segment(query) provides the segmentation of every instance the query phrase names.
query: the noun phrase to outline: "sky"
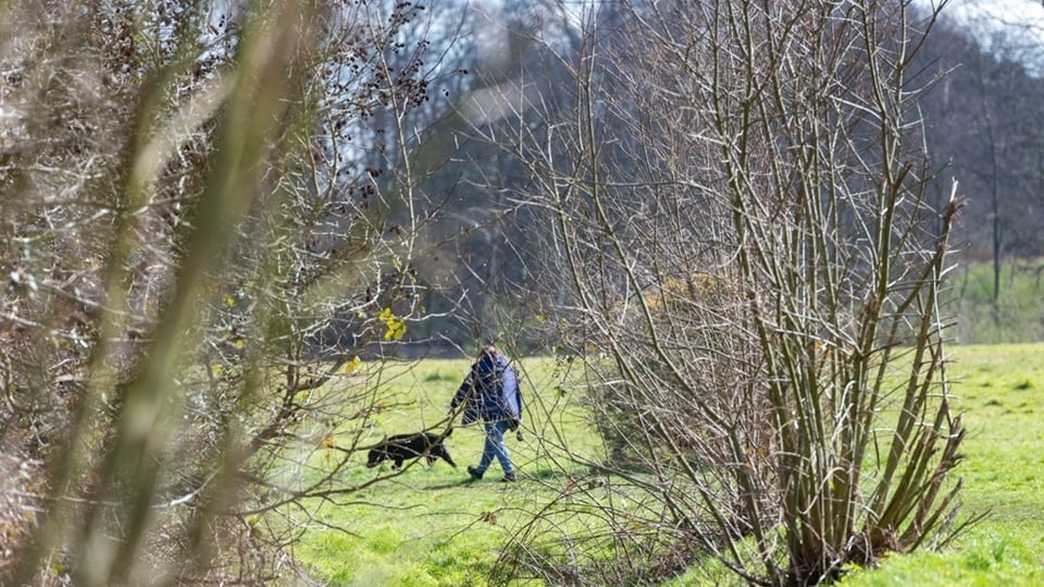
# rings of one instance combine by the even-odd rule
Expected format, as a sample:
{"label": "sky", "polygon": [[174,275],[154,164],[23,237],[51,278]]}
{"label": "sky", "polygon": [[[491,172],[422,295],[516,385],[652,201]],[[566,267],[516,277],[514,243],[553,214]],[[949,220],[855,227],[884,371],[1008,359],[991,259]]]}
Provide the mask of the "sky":
{"label": "sky", "polygon": [[[949,10],[963,18],[980,19],[984,16],[992,18],[1002,23],[1014,26],[1031,25],[1044,26],[1044,1],[1040,0],[953,0]],[[922,0],[923,4],[930,0]]]}
{"label": "sky", "polygon": [[[984,48],[997,54],[1003,53],[1003,58],[1023,62],[1031,75],[1044,75],[1044,0],[953,0],[945,10],[946,18],[958,19],[961,25],[969,28]],[[932,0],[918,0],[923,4],[930,4]],[[997,40],[1003,40],[1003,46],[995,44]]]}
{"label": "sky", "polygon": [[[944,11],[944,17],[956,19],[964,25],[974,28],[983,41],[988,43],[988,38],[996,32],[1007,32],[1026,36],[1028,41],[1035,41],[1039,44],[1044,44],[1044,0],[952,0]],[[917,0],[918,5],[927,6],[939,5],[939,0]]]}

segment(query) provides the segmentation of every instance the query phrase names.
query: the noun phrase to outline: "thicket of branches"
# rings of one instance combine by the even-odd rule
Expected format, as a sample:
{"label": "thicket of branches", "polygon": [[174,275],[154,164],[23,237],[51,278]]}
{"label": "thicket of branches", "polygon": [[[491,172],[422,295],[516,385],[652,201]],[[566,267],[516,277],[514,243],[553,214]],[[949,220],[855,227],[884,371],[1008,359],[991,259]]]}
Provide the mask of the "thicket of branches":
{"label": "thicket of branches", "polygon": [[[945,318],[937,302],[958,203],[956,185],[939,208],[925,189],[931,176],[916,101],[930,79],[912,80],[909,68],[937,14],[916,16],[907,3],[794,1],[765,3],[721,0],[619,7],[589,17],[580,53],[561,58],[573,81],[570,100],[556,109],[531,94],[515,109],[514,128],[499,145],[525,162],[533,188],[521,195],[547,212],[546,273],[564,275],[570,295],[546,288],[542,298],[590,376],[590,411],[607,444],[609,461],[589,463],[610,477],[572,485],[521,533],[503,561],[514,572],[575,584],[621,583],[672,572],[696,558],[715,559],[754,584],[805,584],[836,576],[850,563],[869,564],[890,551],[907,551],[948,539],[958,486],[951,478],[964,432],[947,399]],[[600,520],[592,534],[558,536],[561,521],[580,515]]]}
{"label": "thicket of branches", "polygon": [[[4,289],[0,304],[0,423],[4,479],[0,581],[6,584],[61,582],[89,585],[273,580],[294,570],[286,550],[321,503],[339,503],[359,488],[342,482],[344,468],[358,465],[369,419],[396,400],[377,393],[379,343],[396,344],[411,324],[423,321],[413,263],[424,198],[409,162],[420,129],[409,123],[411,111],[430,105],[429,84],[439,70],[425,38],[427,7],[407,2],[383,8],[358,2],[158,2],[13,2],[1,6],[0,171]],[[398,130],[389,140],[367,140],[368,121],[378,115]],[[311,466],[317,450],[332,455],[323,467]]]}

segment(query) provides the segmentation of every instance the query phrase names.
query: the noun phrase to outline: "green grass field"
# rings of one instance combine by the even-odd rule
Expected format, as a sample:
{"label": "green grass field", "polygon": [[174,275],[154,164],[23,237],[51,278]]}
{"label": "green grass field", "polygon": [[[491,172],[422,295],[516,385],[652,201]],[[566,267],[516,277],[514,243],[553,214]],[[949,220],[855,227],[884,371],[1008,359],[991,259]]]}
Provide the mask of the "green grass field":
{"label": "green grass field", "polygon": [[[320,521],[352,531],[355,535],[314,523],[295,552],[315,579],[335,585],[481,585],[513,527],[564,483],[563,464],[547,460],[570,451],[597,458],[600,453],[598,438],[584,425],[577,397],[555,389],[562,376],[549,359],[524,359],[522,365],[529,382],[529,401],[543,403],[534,413],[552,415],[527,424],[526,442],[508,441],[524,478],[516,484],[499,484],[500,470],[494,463],[483,482],[467,483],[464,465],[477,462],[483,440],[479,429],[457,428],[447,445],[461,469],[454,470],[440,461],[433,468],[419,463],[398,477],[351,496],[359,504],[345,507],[323,506]],[[965,445],[963,514],[991,510],[991,515],[943,552],[927,551],[889,558],[877,569],[859,569],[844,578],[845,585],[1044,585],[1044,344],[951,347],[957,361],[950,371],[969,432]],[[389,386],[410,404],[379,416],[372,436],[415,430],[439,420],[468,365],[467,361],[428,360],[408,369],[399,368]],[[695,569],[671,582],[672,586],[708,582],[707,569]],[[355,482],[371,478],[379,472],[355,466],[347,480]]]}

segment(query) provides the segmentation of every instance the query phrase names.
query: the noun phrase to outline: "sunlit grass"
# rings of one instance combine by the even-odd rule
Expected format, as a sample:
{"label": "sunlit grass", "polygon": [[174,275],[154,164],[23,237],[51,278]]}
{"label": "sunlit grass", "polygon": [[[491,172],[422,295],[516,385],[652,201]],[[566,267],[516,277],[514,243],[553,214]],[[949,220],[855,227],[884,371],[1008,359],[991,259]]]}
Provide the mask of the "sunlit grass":
{"label": "sunlit grass", "polygon": [[[419,461],[400,476],[354,494],[347,499],[368,504],[341,506],[326,504],[319,510],[322,522],[353,531],[357,536],[318,525],[308,531],[294,552],[316,578],[336,585],[482,585],[501,545],[518,523],[562,486],[570,466],[582,475],[584,468],[563,460],[553,463],[544,456],[546,451],[564,458],[567,450],[590,458],[599,454],[600,444],[595,434],[585,426],[577,397],[555,389],[561,379],[549,358],[522,359],[524,398],[528,406],[524,428],[526,439],[519,443],[512,434],[507,442],[520,472],[520,482],[511,485],[500,483],[501,471],[495,462],[481,482],[468,483],[465,466],[478,463],[484,438],[479,426],[456,427],[446,444],[459,469],[454,469],[440,460],[432,468]],[[471,364],[466,360],[427,360],[418,364],[391,366],[380,374],[390,382],[382,396],[392,398],[396,406],[374,417],[374,426],[366,432],[367,444],[388,435],[420,430],[438,424],[445,416],[448,404]],[[364,453],[342,478],[353,485],[391,471],[387,465],[373,469],[363,468]],[[325,457],[317,452],[313,464]]]}
{"label": "sunlit grass", "polygon": [[[359,536],[317,526],[308,531],[295,553],[317,579],[337,585],[482,585],[502,543],[521,520],[564,482],[564,474],[538,454],[535,428],[550,436],[546,418],[526,423],[530,436],[525,443],[508,442],[525,478],[514,486],[497,483],[500,473],[495,463],[482,483],[468,484],[463,466],[478,461],[483,437],[476,428],[457,428],[447,445],[461,468],[456,471],[440,461],[433,467],[417,464],[401,476],[350,497],[377,505],[322,506],[322,521],[349,529]],[[965,411],[968,434],[963,451],[967,458],[957,472],[966,480],[961,508],[964,516],[991,509],[991,515],[942,552],[926,551],[888,558],[876,569],[857,570],[844,578],[845,585],[1044,585],[1044,344],[963,347],[951,347],[956,361],[950,371],[960,408]],[[440,420],[454,391],[468,369],[468,361],[428,360],[409,368],[395,366],[391,385],[394,396],[410,403],[379,415],[370,437],[416,430]],[[587,455],[599,455],[599,439],[582,422],[576,397],[559,398],[551,360],[529,358],[522,363],[532,382],[524,388],[531,402],[562,400],[552,412],[571,449]],[[722,566],[707,562],[672,581],[672,585],[717,584],[734,580]],[[355,482],[367,479],[382,471],[353,466],[346,478]],[[484,513],[494,512],[493,524]]]}

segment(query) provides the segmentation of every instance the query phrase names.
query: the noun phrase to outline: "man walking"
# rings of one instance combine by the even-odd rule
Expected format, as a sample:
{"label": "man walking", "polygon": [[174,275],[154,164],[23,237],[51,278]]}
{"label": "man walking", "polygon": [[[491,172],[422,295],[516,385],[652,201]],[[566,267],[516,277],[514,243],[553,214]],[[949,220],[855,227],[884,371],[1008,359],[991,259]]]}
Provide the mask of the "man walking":
{"label": "man walking", "polygon": [[467,471],[473,480],[481,479],[494,457],[498,460],[504,472],[503,482],[512,482],[516,480],[514,467],[504,440],[504,434],[510,430],[516,430],[521,423],[522,403],[517,375],[507,359],[491,343],[482,347],[478,358],[451,402],[451,411],[455,410],[461,403],[465,404],[463,413],[462,424],[467,425],[481,418],[486,432],[484,450],[478,467],[467,466]]}

